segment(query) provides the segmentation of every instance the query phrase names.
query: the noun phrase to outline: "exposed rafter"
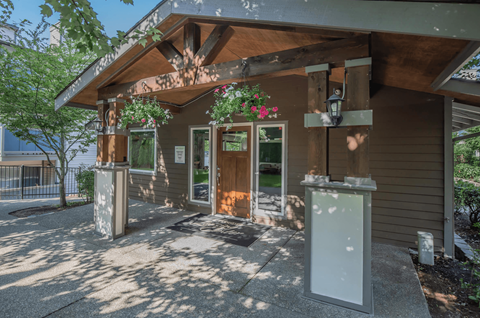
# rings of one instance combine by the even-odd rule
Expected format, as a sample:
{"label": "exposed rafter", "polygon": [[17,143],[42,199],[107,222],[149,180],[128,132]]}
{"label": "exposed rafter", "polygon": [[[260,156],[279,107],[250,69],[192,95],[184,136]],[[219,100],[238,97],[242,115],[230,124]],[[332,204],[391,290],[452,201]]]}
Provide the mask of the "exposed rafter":
{"label": "exposed rafter", "polygon": [[211,33],[207,39],[199,50],[196,55],[196,65],[201,66],[210,65],[218,55],[232,36],[235,31],[228,25],[217,25]]}
{"label": "exposed rafter", "polygon": [[[253,77],[258,76],[271,76],[276,73],[287,74],[310,65],[322,64],[328,62],[332,68],[343,67],[346,60],[369,57],[369,35],[362,35],[355,37],[316,44],[237,60],[199,67],[196,75],[193,79],[183,72],[175,72],[142,79],[137,81],[106,87],[99,90],[99,98],[103,99],[127,95],[136,95],[146,93],[152,93],[176,89],[185,89],[189,86],[212,86],[241,80],[245,71],[247,76]],[[247,63],[246,69],[244,70],[243,62]]]}
{"label": "exposed rafter", "polygon": [[184,68],[184,59],[182,53],[179,52],[170,42],[166,41],[162,41],[157,47],[158,50],[177,71],[178,71]]}

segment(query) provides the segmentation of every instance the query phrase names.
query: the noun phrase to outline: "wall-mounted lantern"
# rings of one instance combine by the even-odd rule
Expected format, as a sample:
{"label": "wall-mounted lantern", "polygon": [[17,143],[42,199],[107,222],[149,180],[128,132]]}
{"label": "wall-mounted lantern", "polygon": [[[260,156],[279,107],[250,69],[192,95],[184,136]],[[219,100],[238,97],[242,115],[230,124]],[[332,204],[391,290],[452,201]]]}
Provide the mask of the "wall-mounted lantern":
{"label": "wall-mounted lantern", "polygon": [[102,125],[102,120],[97,117],[93,120],[95,130],[99,133],[103,133],[104,131],[104,127]]}
{"label": "wall-mounted lantern", "polygon": [[336,89],[333,89],[334,94],[329,97],[327,101],[324,102],[328,105],[327,106],[328,112],[332,122],[335,127],[336,127],[342,122],[343,118],[341,114],[341,110],[342,104],[345,100],[340,97],[336,94]]}

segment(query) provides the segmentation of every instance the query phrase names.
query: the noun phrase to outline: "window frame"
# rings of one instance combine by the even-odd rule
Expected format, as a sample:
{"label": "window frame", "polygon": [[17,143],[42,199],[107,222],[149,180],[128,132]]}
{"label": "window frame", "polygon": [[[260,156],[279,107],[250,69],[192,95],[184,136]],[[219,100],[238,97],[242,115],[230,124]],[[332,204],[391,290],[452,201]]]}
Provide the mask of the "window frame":
{"label": "window frame", "polygon": [[[255,201],[253,203],[253,214],[260,216],[270,216],[283,217],[285,216],[287,201],[287,179],[288,173],[287,169],[288,165],[287,162],[288,158],[287,122],[282,121],[280,122],[275,122],[256,124],[254,132],[255,141],[254,148],[255,149],[254,166],[255,171],[254,174],[255,178],[254,183],[255,187],[254,192]],[[282,204],[280,212],[276,211],[265,210],[258,208],[259,202],[258,196],[259,190],[259,180],[260,172],[259,174],[260,155],[259,146],[260,148],[259,131],[260,128],[268,128],[271,127],[282,127],[282,177],[281,175],[282,185],[281,192]]]}
{"label": "window frame", "polygon": [[[209,207],[212,206],[212,170],[213,157],[212,150],[212,144],[213,140],[212,127],[203,125],[199,126],[195,125],[196,126],[189,126],[188,145],[188,203],[194,205],[200,205]],[[209,163],[208,161],[209,167],[208,201],[193,200],[193,149],[194,145],[193,140],[193,134],[195,130],[208,130],[209,136]]]}
{"label": "window frame", "polygon": [[132,168],[129,168],[129,172],[134,174],[151,175],[156,176],[157,174],[157,129],[155,128],[134,128],[130,129],[130,134],[128,137],[128,149],[127,153],[130,166],[131,166],[130,157],[130,151],[131,133],[134,132],[149,132],[153,131],[154,133],[154,141],[155,139],[154,146],[155,146],[154,153],[154,170],[152,171],[141,170]]}

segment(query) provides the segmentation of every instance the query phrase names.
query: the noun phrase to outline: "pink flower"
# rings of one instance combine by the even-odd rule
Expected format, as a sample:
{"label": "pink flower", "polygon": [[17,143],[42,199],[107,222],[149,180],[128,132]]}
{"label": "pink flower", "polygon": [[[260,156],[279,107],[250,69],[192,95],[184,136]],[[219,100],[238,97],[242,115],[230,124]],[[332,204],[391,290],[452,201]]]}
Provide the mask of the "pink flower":
{"label": "pink flower", "polygon": [[156,120],[153,120],[154,123],[156,123]]}
{"label": "pink flower", "polygon": [[226,85],[225,85],[221,88],[224,89],[228,86]]}
{"label": "pink flower", "polygon": [[259,99],[259,97],[256,93],[255,96],[254,94],[255,98]]}
{"label": "pink flower", "polygon": [[265,112],[266,111],[266,107],[267,106],[263,105],[260,110],[260,112]]}
{"label": "pink flower", "polygon": [[275,112],[277,112],[278,111],[278,107],[273,107],[272,111]]}
{"label": "pink flower", "polygon": [[215,89],[214,93],[216,93],[220,90],[219,89],[220,88]]}
{"label": "pink flower", "polygon": [[134,120],[134,116],[132,116],[132,120]]}
{"label": "pink flower", "polygon": [[260,119],[263,118],[262,115],[260,115],[256,116]]}
{"label": "pink flower", "polygon": [[252,113],[256,111],[257,109],[257,107],[253,106],[252,105],[251,110]]}
{"label": "pink flower", "polygon": [[244,103],[242,103],[242,107],[245,107],[247,105]]}
{"label": "pink flower", "polygon": [[147,120],[143,119],[141,121],[142,123],[146,123],[144,122]]}

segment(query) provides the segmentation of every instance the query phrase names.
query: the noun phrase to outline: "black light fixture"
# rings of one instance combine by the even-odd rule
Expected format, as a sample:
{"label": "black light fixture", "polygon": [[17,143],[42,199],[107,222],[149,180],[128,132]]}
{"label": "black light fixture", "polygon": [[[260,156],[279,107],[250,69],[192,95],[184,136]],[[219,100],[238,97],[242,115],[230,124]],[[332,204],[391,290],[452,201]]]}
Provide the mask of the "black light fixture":
{"label": "black light fixture", "polygon": [[95,130],[99,133],[103,133],[104,131],[104,127],[102,125],[102,120],[97,117],[93,120]]}
{"label": "black light fixture", "polygon": [[329,97],[327,101],[324,102],[328,105],[327,106],[328,112],[334,126],[336,127],[342,122],[343,118],[341,114],[341,110],[342,104],[345,100],[340,97],[335,93],[337,89],[333,89],[334,94]]}

